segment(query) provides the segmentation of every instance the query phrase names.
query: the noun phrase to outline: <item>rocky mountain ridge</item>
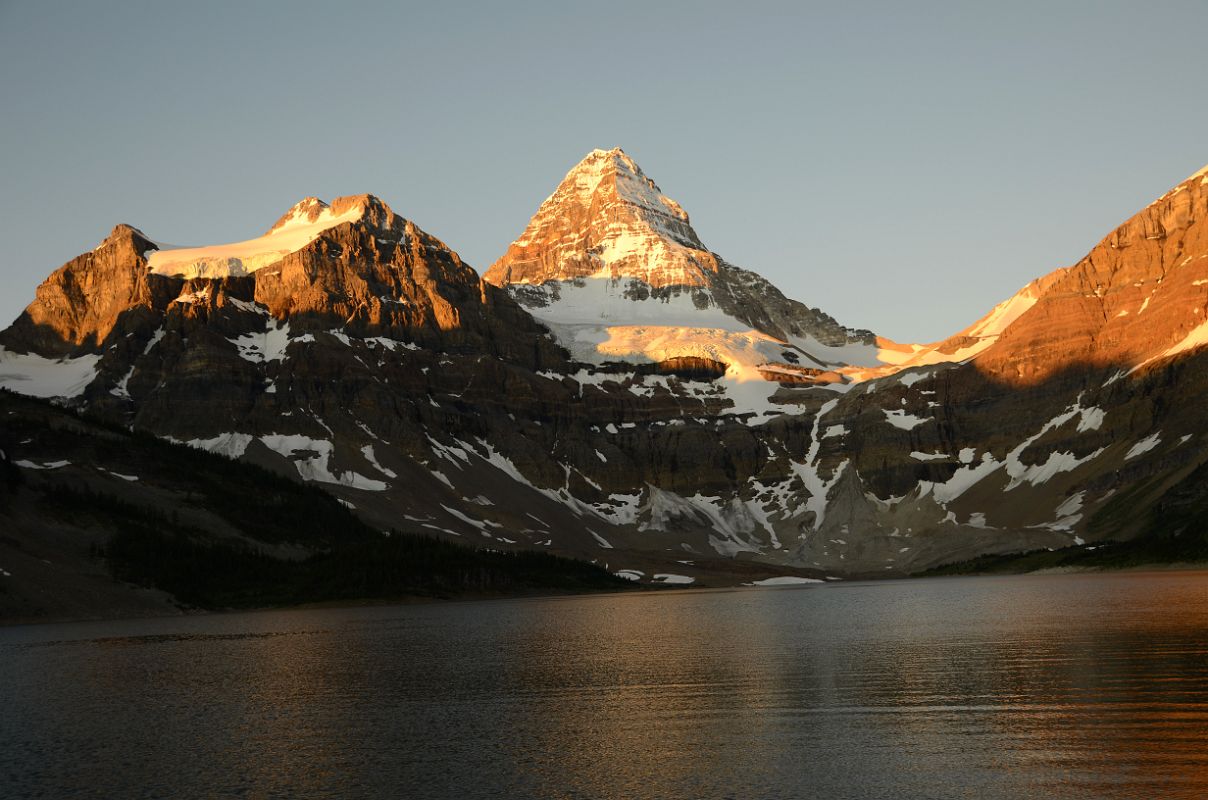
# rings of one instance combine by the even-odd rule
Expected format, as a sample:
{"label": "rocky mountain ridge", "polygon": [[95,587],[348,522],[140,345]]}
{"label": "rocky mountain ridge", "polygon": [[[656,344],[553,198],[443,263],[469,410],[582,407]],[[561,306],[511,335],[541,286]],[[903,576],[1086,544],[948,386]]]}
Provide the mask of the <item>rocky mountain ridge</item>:
{"label": "rocky mountain ridge", "polygon": [[[679,205],[665,199],[618,150],[589,155],[605,185],[569,175],[523,236],[482,280],[448,248],[369,196],[296,206],[262,239],[307,230],[298,248],[249,268],[241,253],[263,254],[264,246],[195,248],[183,263],[208,265],[203,273],[158,271],[158,246],[133,228],[121,226],[97,249],[56,270],[20,319],[0,335],[0,385],[99,412],[118,423],[243,459],[322,485],[380,530],[400,526],[500,548],[544,549],[598,561],[637,580],[702,580],[726,560],[813,578],[900,574],[988,553],[1080,545],[1135,533],[1142,512],[1204,461],[1206,450],[1198,393],[1203,384],[1205,289],[1208,285],[1207,196],[1198,174],[1122,225],[1078,264],[1038,280],[958,336],[937,345],[899,349],[901,364],[857,364],[785,330],[803,315],[756,275],[730,267],[703,248]],[[609,234],[645,225],[641,248],[600,265],[599,213]],[[742,285],[770,322],[731,315],[718,296]],[[841,349],[885,350],[848,331]],[[1112,505],[1127,494],[1130,512]]]}

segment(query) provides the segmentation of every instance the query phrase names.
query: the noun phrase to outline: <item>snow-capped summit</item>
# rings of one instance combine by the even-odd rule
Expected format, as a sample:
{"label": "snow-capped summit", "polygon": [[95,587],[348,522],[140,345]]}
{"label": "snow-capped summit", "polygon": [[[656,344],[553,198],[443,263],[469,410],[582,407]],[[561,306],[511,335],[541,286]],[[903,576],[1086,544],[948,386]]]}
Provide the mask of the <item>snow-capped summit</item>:
{"label": "snow-capped summit", "polygon": [[523,233],[485,274],[486,281],[508,288],[514,298],[553,330],[563,345],[582,361],[658,361],[686,357],[718,361],[734,372],[779,380],[797,363],[814,374],[848,366],[875,367],[899,360],[893,344],[866,331],[846,328],[821,311],[789,299],[761,276],[728,263],[702,243],[683,208],[660,189],[623,150],[593,150],[567,174],[553,194],[542,204]]}
{"label": "snow-capped summit", "polygon": [[153,274],[198,278],[238,277],[250,274],[279,261],[287,255],[302,249],[328,230],[341,224],[366,220],[379,227],[392,227],[397,218],[383,202],[371,194],[338,197],[330,205],[315,197],[308,197],[292,206],[263,236],[239,242],[191,247],[174,247],[162,245],[148,256],[149,269]]}
{"label": "snow-capped summit", "polygon": [[303,199],[290,208],[264,235],[272,235],[280,229],[289,226],[300,224],[309,224],[317,222],[321,214],[331,208],[328,204],[316,197],[311,196]]}

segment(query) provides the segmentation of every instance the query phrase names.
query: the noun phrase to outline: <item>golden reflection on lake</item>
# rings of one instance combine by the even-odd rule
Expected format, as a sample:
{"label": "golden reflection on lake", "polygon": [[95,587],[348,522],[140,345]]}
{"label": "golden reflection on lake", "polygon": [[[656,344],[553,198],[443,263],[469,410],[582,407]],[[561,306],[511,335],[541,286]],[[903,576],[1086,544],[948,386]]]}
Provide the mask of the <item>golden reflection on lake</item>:
{"label": "golden reflection on lake", "polygon": [[823,797],[832,798],[1204,797],[1208,789],[1208,574],[1166,573],[902,581],[760,590],[666,592],[438,605],[244,614],[146,621],[0,629],[0,675],[5,711],[0,717],[0,773],[11,796],[242,795],[272,797]]}

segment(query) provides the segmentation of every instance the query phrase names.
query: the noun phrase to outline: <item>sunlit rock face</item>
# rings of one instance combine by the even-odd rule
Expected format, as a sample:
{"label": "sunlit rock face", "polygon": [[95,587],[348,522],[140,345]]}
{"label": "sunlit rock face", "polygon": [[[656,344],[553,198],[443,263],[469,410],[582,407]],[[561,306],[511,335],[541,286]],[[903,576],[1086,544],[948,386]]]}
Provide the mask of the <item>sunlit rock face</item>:
{"label": "sunlit rock face", "polygon": [[695,576],[702,581],[752,560],[812,577],[899,574],[982,554],[1061,546],[1135,534],[1153,508],[1208,456],[1201,399],[1208,387],[1203,331],[1208,273],[1203,173],[1185,182],[1118,229],[1077,265],[1039,279],[951,339],[930,346],[893,345],[839,325],[704,249],[680,207],[664,197],[623,152],[596,152],[575,169],[484,281],[449,248],[370,196],[301,201],[259,238],[211,247],[170,248],[127,226],[50,275],[22,316],[0,335],[0,386],[88,410],[117,423],[252,461],[325,487],[375,525],[467,540],[498,548],[538,548],[595,560],[646,579],[656,574]]}
{"label": "sunlit rock face", "polygon": [[123,335],[163,317],[198,318],[230,305],[243,312],[265,314],[281,323],[292,320],[295,330],[338,329],[360,336],[383,336],[454,350],[510,354],[531,367],[560,363],[561,354],[540,328],[499,290],[485,283],[453,251],[370,195],[337,198],[330,206],[310,197],[293,207],[264,237],[233,244],[174,249],[154,242],[130,226],[120,225],[97,249],[62,266],[38,288],[36,299],[0,338],[3,345],[61,357],[100,351],[121,321]]}
{"label": "sunlit rock face", "polygon": [[[876,337],[868,331],[847,329],[825,313],[788,298],[758,274],[733,266],[704,246],[681,206],[665,195],[628,155],[618,149],[593,151],[574,167],[532,218],[526,230],[485,274],[486,281],[508,288],[514,298],[551,327],[559,339],[579,358],[591,362],[619,359],[639,361],[675,357],[702,357],[706,341],[724,339],[726,333],[757,333],[769,338],[811,367],[882,364]],[[649,353],[641,346],[626,354],[594,347],[600,337],[611,338],[610,328],[628,328],[627,337],[635,343],[636,328],[659,340]],[[760,349],[754,362],[720,344],[712,355],[751,372],[764,361],[782,360],[774,343]]]}
{"label": "sunlit rock face", "polygon": [[1183,352],[1208,340],[1208,175],[1202,169],[1118,227],[1075,265],[1045,277],[1036,301],[979,360],[982,370],[1005,380],[1038,381],[1067,368],[1090,364],[1131,369],[1146,361]]}
{"label": "sunlit rock face", "polygon": [[150,307],[157,301],[156,288],[149,283],[144,252],[155,247],[138,230],[126,225],[118,225],[97,248],[74,259],[53,273],[37,288],[36,299],[4,334],[0,343],[18,343],[42,353],[57,356],[98,351],[121,317],[133,309]]}
{"label": "sunlit rock face", "polygon": [[[1127,372],[1144,363],[1185,352],[1208,341],[1208,223],[1208,167],[1191,176],[1118,227],[1073,266],[1056,270],[1030,283],[970,327],[939,343],[922,347],[897,366],[916,366],[976,359],[980,371],[1006,383],[1023,384],[1044,381],[1066,370],[1113,366]],[[865,378],[894,371],[866,372]]]}
{"label": "sunlit rock face", "polygon": [[709,276],[718,272],[718,259],[706,250],[689,223],[688,215],[675,201],[663,195],[659,189],[622,150],[594,150],[569,172],[553,194],[540,207],[522,236],[510,245],[506,254],[487,271],[485,278],[496,285],[533,284],[590,277],[635,278],[656,289],[671,286],[700,287],[710,285]]}

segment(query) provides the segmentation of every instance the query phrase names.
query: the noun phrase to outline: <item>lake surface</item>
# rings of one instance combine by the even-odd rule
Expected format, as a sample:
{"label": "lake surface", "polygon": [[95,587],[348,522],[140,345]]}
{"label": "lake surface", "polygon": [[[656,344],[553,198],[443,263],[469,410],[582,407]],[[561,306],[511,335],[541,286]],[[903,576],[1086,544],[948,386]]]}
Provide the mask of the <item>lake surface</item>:
{"label": "lake surface", "polygon": [[151,620],[0,628],[0,797],[809,798],[1208,797],[1208,572],[943,579],[725,591],[692,591],[367,608],[269,612]]}

